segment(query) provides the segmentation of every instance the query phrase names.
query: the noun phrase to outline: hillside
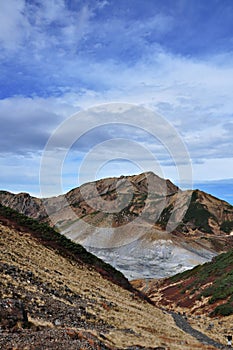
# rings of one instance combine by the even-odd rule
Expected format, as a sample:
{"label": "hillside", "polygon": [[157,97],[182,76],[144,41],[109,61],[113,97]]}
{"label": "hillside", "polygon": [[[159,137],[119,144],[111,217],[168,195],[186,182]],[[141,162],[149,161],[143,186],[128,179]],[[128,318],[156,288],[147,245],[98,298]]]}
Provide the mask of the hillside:
{"label": "hillside", "polygon": [[221,315],[226,316],[233,314],[233,249],[228,252],[221,254],[213,258],[211,262],[199,265],[192,269],[168,278],[160,280],[141,281],[132,281],[132,284],[136,286],[145,291],[146,294],[159,305],[172,307],[174,304],[176,307],[187,308],[192,313],[201,313],[213,316]]}
{"label": "hillside", "polygon": [[161,280],[140,280],[132,281],[132,285],[142,291],[155,302],[157,306],[185,314],[191,324],[198,329],[210,336],[215,337],[216,341],[224,342],[224,335],[233,331],[233,252],[232,248],[229,252],[218,255],[210,262],[197,266],[191,270],[186,271],[169,278]]}
{"label": "hillside", "polygon": [[212,257],[233,247],[231,236],[233,228],[233,207],[228,203],[198,190],[193,190],[182,191],[168,180],[164,180],[151,172],[138,175],[104,179],[85,184],[68,192],[67,194],[45,199],[39,199],[24,193],[14,194],[4,191],[0,191],[0,203],[43,222],[47,222],[75,242],[80,243],[92,252],[121,271],[130,279],[154,277],[158,278],[167,277],[190,268],[198,264],[211,260]]}
{"label": "hillside", "polygon": [[133,291],[132,286],[124,276],[124,275],[109,264],[106,263],[94,255],[88,252],[85,248],[78,244],[73,242],[63,235],[59,233],[52,228],[46,223],[39,223],[38,221],[19,213],[11,208],[0,205],[0,217],[2,221],[11,226],[19,230],[24,230],[26,229],[30,232],[42,243],[48,247],[55,249],[63,256],[69,258],[75,259],[80,263],[90,265],[97,271],[105,278],[118,285],[130,291]]}
{"label": "hillside", "polygon": [[88,253],[78,245],[69,241],[48,227],[14,212],[8,208],[0,207],[0,230],[1,258],[0,293],[1,297],[0,306],[1,316],[0,320],[1,332],[0,345],[1,349],[33,350],[45,348],[49,349],[113,349],[193,349],[212,349],[212,347],[203,345],[177,328],[171,316],[155,307],[144,300],[129,286],[127,280],[119,273]]}

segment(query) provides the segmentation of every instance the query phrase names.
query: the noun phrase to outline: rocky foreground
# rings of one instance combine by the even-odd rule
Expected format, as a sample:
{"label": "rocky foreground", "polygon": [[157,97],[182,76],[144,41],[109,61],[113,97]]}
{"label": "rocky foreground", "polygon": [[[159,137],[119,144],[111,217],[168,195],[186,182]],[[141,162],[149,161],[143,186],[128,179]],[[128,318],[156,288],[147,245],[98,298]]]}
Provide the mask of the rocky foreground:
{"label": "rocky foreground", "polygon": [[43,225],[40,231],[36,222],[26,220],[24,226],[20,216],[20,225],[16,214],[14,219],[10,219],[11,213],[7,212],[7,218],[1,210],[0,225],[1,263],[0,268],[0,294],[1,298],[0,307],[1,316],[0,321],[1,330],[0,347],[7,350],[72,349],[158,349],[162,350],[175,349],[213,349],[214,347],[202,344],[194,338],[181,331],[176,325],[171,315],[155,307],[149,303],[133,290],[127,290],[128,286],[121,286],[116,283],[120,276],[117,276],[114,283],[110,281],[109,271],[102,266],[102,271],[98,271],[92,259],[84,262],[82,254],[87,254],[82,251],[75,253],[73,247],[71,252],[64,247],[66,241],[59,241],[60,237],[57,233],[52,234],[51,228],[48,232]]}

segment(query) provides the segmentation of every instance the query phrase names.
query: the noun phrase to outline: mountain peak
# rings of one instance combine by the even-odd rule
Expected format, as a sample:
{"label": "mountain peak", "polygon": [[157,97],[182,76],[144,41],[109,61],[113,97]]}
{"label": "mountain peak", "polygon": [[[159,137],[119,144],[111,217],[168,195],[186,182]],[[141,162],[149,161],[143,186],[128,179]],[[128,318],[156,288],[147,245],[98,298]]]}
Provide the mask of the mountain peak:
{"label": "mountain peak", "polygon": [[[34,198],[27,194],[12,194],[4,191],[0,192],[0,203],[43,222],[47,222],[68,237],[84,246],[108,262],[119,267],[124,274],[130,279],[140,277],[161,277],[168,276],[209,260],[215,255],[229,249],[233,244],[230,238],[233,230],[233,207],[228,203],[199,190],[192,190],[182,191],[169,180],[163,179],[152,172],[146,172],[140,174],[102,179],[85,184],[70,191],[64,195],[45,199]],[[141,266],[145,264],[146,268],[142,271]],[[148,263],[152,258],[155,264]]]}

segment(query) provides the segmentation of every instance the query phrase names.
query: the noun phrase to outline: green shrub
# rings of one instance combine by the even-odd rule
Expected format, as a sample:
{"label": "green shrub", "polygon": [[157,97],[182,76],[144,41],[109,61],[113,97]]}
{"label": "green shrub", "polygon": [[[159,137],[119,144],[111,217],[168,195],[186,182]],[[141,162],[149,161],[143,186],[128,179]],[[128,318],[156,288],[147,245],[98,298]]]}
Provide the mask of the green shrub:
{"label": "green shrub", "polygon": [[207,283],[212,281],[212,284],[205,289],[200,292],[197,298],[201,299],[202,296],[206,297],[210,297],[209,302],[210,304],[214,304],[217,301],[223,300],[222,301],[227,300],[227,307],[221,308],[216,311],[217,312],[228,313],[232,309],[231,305],[233,305],[233,250],[230,250],[229,252],[221,254],[213,258],[211,262],[206,263],[202,265],[199,265],[192,269],[176,275],[168,279],[172,283],[190,279],[190,282],[185,284],[185,288],[190,291],[190,294],[194,292]]}
{"label": "green shrub", "polygon": [[203,232],[210,233],[212,233],[212,229],[209,225],[209,219],[211,218],[217,222],[217,218],[207,210],[207,208],[202,203],[198,202],[198,191],[196,190],[197,191],[193,191],[189,207],[188,208],[183,219],[183,222],[186,223],[190,222],[194,224],[197,228]]}
{"label": "green shrub", "polygon": [[224,316],[228,316],[232,314],[233,314],[233,306],[231,304],[227,303],[225,304],[224,304],[217,306],[213,312],[212,311],[212,316],[220,315]]}
{"label": "green shrub", "polygon": [[159,224],[165,229],[171,215],[172,211],[174,207],[171,203],[168,207],[165,207],[160,216],[158,220],[157,219],[157,224]]}
{"label": "green shrub", "polygon": [[226,233],[230,234],[229,233],[232,231],[233,231],[233,221],[225,221],[221,224],[220,229]]}

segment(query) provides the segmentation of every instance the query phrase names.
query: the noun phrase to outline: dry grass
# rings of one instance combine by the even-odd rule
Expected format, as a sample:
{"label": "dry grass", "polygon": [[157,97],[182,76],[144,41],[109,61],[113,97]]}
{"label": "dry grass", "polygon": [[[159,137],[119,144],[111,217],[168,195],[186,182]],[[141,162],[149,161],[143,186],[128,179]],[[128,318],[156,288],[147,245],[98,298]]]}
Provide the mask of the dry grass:
{"label": "dry grass", "polygon": [[[98,319],[104,321],[113,327],[106,336],[106,343],[117,348],[122,348],[134,345],[139,345],[147,347],[163,346],[167,349],[212,349],[212,347],[202,345],[193,338],[177,328],[171,316],[143,301],[136,299],[127,291],[102,278],[96,271],[68,260],[61,256],[55,251],[42,245],[27,232],[19,232],[4,225],[0,225],[0,229],[1,261],[16,266],[25,271],[30,271],[43,282],[50,282],[53,287],[59,289],[61,285],[65,285],[72,291],[88,301],[91,299],[96,301],[88,304],[87,311]],[[36,294],[37,304],[43,303],[42,298],[42,291],[34,285],[32,286],[26,279],[23,283],[25,292],[32,291]],[[0,280],[2,286],[12,283],[17,291],[19,281],[9,275],[1,275]],[[47,321],[42,319],[38,320],[31,318],[31,322],[49,326]],[[11,297],[11,295],[7,295],[3,288],[2,293],[2,297]],[[68,304],[66,300],[60,299],[64,304]],[[95,335],[99,336],[97,330]],[[125,331],[130,329],[130,333]],[[56,298],[54,295],[50,298]]]}
{"label": "dry grass", "polygon": [[[172,310],[176,312],[181,314],[185,314],[190,325],[194,328],[211,338],[218,342],[223,344],[227,344],[226,335],[233,335],[233,315],[226,317],[219,316],[214,318],[208,316],[209,310],[211,306],[208,302],[209,297],[196,300],[194,304],[189,307],[182,307],[177,305],[178,301],[174,295],[167,299],[167,304],[166,301],[166,297],[170,297],[168,295],[164,295],[163,289],[168,287],[163,285],[163,280],[157,280],[153,279],[155,280],[150,280],[148,285],[145,280],[135,280],[130,283],[137,289],[145,291],[158,306],[162,306],[168,310]],[[180,283],[179,282],[176,282],[169,284],[169,287],[173,287]]]}
{"label": "dry grass", "polygon": [[204,315],[200,315],[195,317],[194,316],[190,316],[189,315],[188,320],[192,327],[200,331],[215,340],[223,344],[227,344],[226,337],[228,335],[233,335],[233,316],[223,317],[214,318],[214,319]]}

